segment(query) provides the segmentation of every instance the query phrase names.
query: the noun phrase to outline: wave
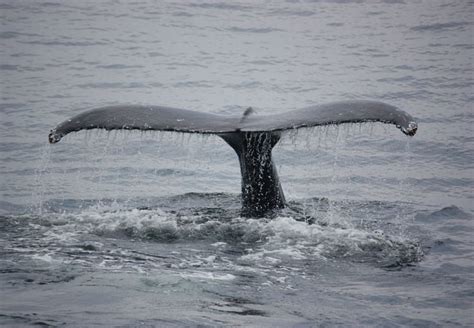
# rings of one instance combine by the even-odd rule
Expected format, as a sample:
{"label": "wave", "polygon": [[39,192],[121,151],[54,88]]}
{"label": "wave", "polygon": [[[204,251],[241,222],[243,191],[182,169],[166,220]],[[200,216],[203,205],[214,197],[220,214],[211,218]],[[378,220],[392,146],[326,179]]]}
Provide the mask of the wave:
{"label": "wave", "polygon": [[[227,210],[221,207],[201,207],[195,206],[204,195],[190,195],[189,198],[177,197],[174,202],[189,202],[190,206],[181,210],[157,208],[127,209],[117,203],[90,207],[74,213],[50,213],[39,216],[4,217],[2,231],[13,231],[31,236],[31,240],[25,239],[24,249],[31,249],[27,253],[34,260],[52,261],[58,257],[64,260],[72,257],[93,265],[112,263],[118,267],[131,264],[142,266],[145,262],[149,265],[165,259],[172,265],[200,266],[232,254],[231,264],[246,267],[263,267],[298,266],[309,261],[345,261],[369,264],[389,269],[410,265],[422,260],[424,252],[421,243],[417,240],[384,228],[382,223],[361,224],[357,217],[362,214],[369,218],[376,204],[359,204],[369,209],[358,208],[361,213],[351,212],[359,223],[352,222],[343,214],[344,210],[336,208],[325,199],[313,200],[319,202],[320,211],[309,215],[293,204],[293,209],[287,209],[271,218],[240,218],[237,207]],[[180,258],[170,254],[159,253],[158,258],[147,253],[139,257],[135,243],[142,249],[141,245],[154,244],[162,250],[168,247],[182,249],[197,247],[211,249],[213,258],[188,258],[185,254]]]}
{"label": "wave", "polygon": [[439,23],[422,25],[418,25],[411,28],[411,30],[416,31],[436,31],[448,29],[459,29],[463,28],[472,24],[473,23],[467,22],[449,22],[445,23]]}

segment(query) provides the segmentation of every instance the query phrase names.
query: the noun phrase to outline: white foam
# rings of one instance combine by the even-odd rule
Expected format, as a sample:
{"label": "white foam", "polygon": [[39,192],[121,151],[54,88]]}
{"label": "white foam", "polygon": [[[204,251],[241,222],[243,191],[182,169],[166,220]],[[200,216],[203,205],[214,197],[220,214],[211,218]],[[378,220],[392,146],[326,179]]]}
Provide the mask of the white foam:
{"label": "white foam", "polygon": [[[117,204],[110,207],[91,208],[78,214],[60,214],[50,220],[61,222],[61,224],[53,225],[43,234],[46,240],[56,240],[62,243],[77,243],[77,234],[96,234],[114,237],[117,233],[119,238],[125,237],[136,239],[154,240],[158,242],[177,239],[183,242],[190,240],[202,240],[220,238],[228,235],[234,243],[245,245],[245,253],[239,257],[236,264],[234,259],[226,259],[224,254],[220,254],[225,246],[230,245],[225,241],[210,242],[210,247],[215,247],[215,254],[198,256],[202,249],[187,248],[187,252],[193,252],[197,255],[183,257],[178,253],[182,262],[169,264],[182,268],[211,266],[215,268],[230,265],[255,266],[261,269],[275,267],[296,260],[315,259],[325,261],[330,258],[339,257],[365,257],[384,256],[384,253],[397,256],[397,252],[404,252],[404,246],[410,241],[401,237],[394,237],[380,232],[380,230],[369,231],[356,227],[345,221],[323,226],[296,220],[289,216],[284,217],[252,219],[238,217],[231,220],[221,221],[214,219],[205,221],[203,217],[179,217],[159,210],[117,209]],[[105,254],[101,258],[111,262],[101,264],[108,267],[118,262],[113,258],[108,259]],[[126,259],[130,256],[126,254],[122,254]],[[208,279],[220,279],[214,276]]]}
{"label": "white foam", "polygon": [[227,243],[225,242],[214,242],[216,243],[212,243],[211,246],[217,247],[221,247],[227,245]]}
{"label": "white foam", "polygon": [[231,274],[218,274],[211,272],[192,272],[190,273],[182,273],[179,275],[183,278],[190,279],[203,279],[210,280],[229,281],[233,280],[237,277]]}
{"label": "white foam", "polygon": [[38,260],[50,263],[58,262],[57,260],[53,259],[53,257],[49,254],[44,254],[42,255],[36,254],[32,256],[32,259],[37,260]]}

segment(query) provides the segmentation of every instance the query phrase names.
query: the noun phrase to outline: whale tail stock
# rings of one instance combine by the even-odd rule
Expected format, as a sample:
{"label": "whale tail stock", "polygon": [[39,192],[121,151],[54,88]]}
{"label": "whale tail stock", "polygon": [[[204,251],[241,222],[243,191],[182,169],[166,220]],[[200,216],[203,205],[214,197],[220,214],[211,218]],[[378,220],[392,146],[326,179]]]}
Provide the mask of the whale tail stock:
{"label": "whale tail stock", "polygon": [[413,136],[417,130],[417,123],[409,114],[393,106],[381,102],[369,101],[345,101],[313,106],[276,115],[255,115],[252,109],[248,108],[241,117],[234,117],[159,106],[112,106],[93,109],[72,117],[55,127],[49,134],[49,143],[59,142],[63,136],[72,132],[89,129],[121,130],[155,130],[218,135],[233,148],[239,158],[242,178],[242,216],[261,216],[271,211],[285,206],[285,200],[276,169],[272,159],[272,149],[280,140],[281,132],[286,130],[324,125],[334,125],[346,123],[378,122],[394,124],[406,135]]}
{"label": "whale tail stock", "polygon": [[283,208],[285,205],[285,197],[279,179],[275,165],[272,159],[272,149],[277,144],[280,139],[280,132],[233,132],[218,135],[223,139],[234,149],[238,157],[240,165],[242,180],[241,184],[242,200],[242,215],[251,217],[256,216],[261,216],[274,209]]}

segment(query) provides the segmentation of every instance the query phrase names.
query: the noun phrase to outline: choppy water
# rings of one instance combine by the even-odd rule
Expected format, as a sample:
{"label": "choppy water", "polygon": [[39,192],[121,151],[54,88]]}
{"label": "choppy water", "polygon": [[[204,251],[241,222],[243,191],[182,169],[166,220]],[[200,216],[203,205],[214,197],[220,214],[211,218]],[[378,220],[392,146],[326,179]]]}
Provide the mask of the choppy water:
{"label": "choppy water", "polygon": [[[88,2],[0,1],[1,171],[0,229],[0,324],[7,326],[117,326],[121,327],[186,326],[286,326],[468,327],[473,325],[474,277],[473,212],[474,161],[473,108],[473,5],[472,1],[360,1],[214,2],[92,1]],[[419,120],[419,134],[409,140],[393,127],[373,124],[315,129],[287,134],[273,152],[290,206],[274,218],[246,219],[239,217],[240,174],[236,155],[218,138],[163,133],[83,132],[72,134],[53,147],[47,144],[47,132],[57,123],[87,108],[124,103],[165,105],[215,113],[238,114],[251,105],[261,113],[281,112],[319,103],[346,99],[370,99],[388,102],[408,111]]]}

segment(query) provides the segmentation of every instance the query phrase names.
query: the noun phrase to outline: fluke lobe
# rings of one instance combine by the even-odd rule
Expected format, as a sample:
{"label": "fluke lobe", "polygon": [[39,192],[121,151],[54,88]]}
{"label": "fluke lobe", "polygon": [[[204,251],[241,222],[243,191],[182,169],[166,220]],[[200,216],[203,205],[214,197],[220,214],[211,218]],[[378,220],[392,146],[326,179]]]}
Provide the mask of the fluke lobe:
{"label": "fluke lobe", "polygon": [[72,132],[89,129],[121,130],[147,130],[170,131],[189,133],[214,134],[226,141],[235,151],[239,159],[242,178],[242,215],[253,217],[263,216],[271,211],[285,206],[285,199],[272,158],[272,149],[278,143],[282,131],[324,125],[335,125],[345,123],[380,122],[396,125],[405,135],[414,136],[417,130],[417,124],[411,115],[393,106],[381,102],[371,101],[343,101],[313,106],[280,114],[270,115],[256,115],[250,107],[240,117],[197,112],[189,110],[157,106],[128,105],[103,107],[89,110],[73,117],[56,126],[49,134],[49,143],[59,142],[62,137]]}

